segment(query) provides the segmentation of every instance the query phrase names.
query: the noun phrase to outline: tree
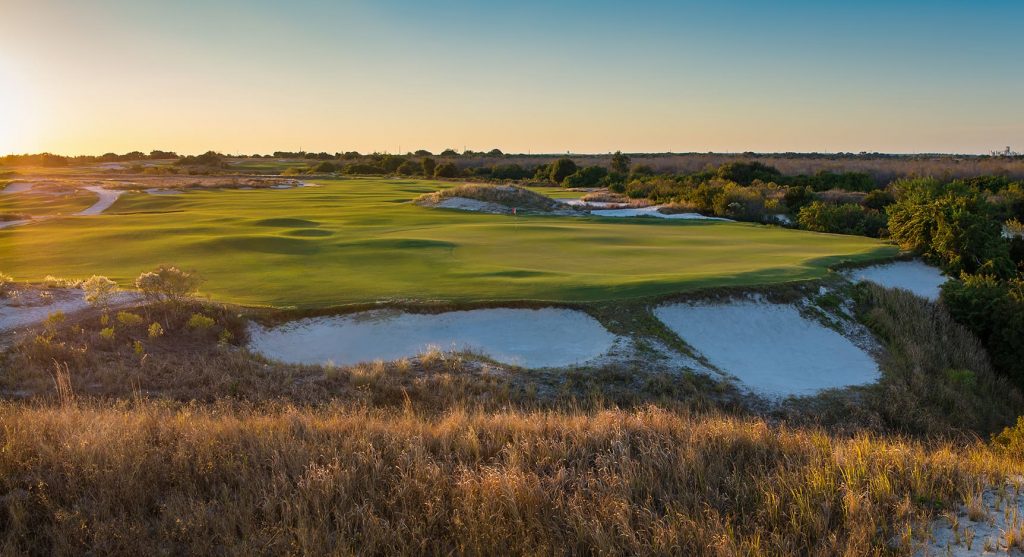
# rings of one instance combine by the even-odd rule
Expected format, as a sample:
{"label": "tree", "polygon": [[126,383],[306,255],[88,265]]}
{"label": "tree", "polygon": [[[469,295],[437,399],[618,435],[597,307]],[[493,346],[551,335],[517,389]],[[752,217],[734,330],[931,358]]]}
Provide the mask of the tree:
{"label": "tree", "polygon": [[406,160],[397,169],[398,173],[404,176],[409,176],[421,173],[422,165],[411,160]]}
{"label": "tree", "polygon": [[437,165],[436,161],[432,158],[428,157],[424,157],[421,162],[421,166],[423,175],[427,177],[431,177],[435,175],[435,170]]}
{"label": "tree", "polygon": [[599,185],[604,178],[608,175],[608,171],[604,167],[598,166],[588,166],[578,170],[564,179],[563,186],[568,187],[594,187]]}
{"label": "tree", "polygon": [[423,157],[429,157],[433,155],[430,151],[422,149],[419,149],[414,152],[415,157],[416,156]]}
{"label": "tree", "polygon": [[85,293],[85,299],[89,304],[99,307],[107,307],[113,299],[118,289],[117,284],[106,277],[102,276],[93,275],[82,284],[82,288]]}
{"label": "tree", "polygon": [[460,176],[460,170],[453,162],[446,162],[437,166],[434,173],[434,177],[445,178],[454,178]]}
{"label": "tree", "polygon": [[813,193],[805,186],[793,186],[786,189],[784,196],[784,203],[791,212],[796,213],[803,207],[811,203],[814,199]]}
{"label": "tree", "polygon": [[179,302],[196,290],[202,281],[198,276],[191,272],[184,271],[176,267],[161,265],[153,271],[141,273],[135,282],[135,286],[141,291],[144,296],[152,301],[163,303],[172,303]]}
{"label": "tree", "polygon": [[1002,225],[989,215],[989,206],[977,192],[971,193],[953,188],[937,197],[939,190],[932,188],[930,183],[921,183],[924,188],[904,189],[900,200],[887,207],[890,235],[904,249],[918,253],[937,262],[953,275],[982,273],[1005,278],[1013,274],[1014,266],[1010,258],[1009,244],[1002,236]]}
{"label": "tree", "polygon": [[572,159],[566,158],[561,158],[551,163],[550,170],[549,179],[556,184],[561,184],[564,179],[578,170],[576,163]]}
{"label": "tree", "polygon": [[459,156],[459,153],[453,149],[449,148],[441,152],[440,156],[445,157],[455,157]]}
{"label": "tree", "polygon": [[505,154],[499,149],[495,148],[487,152],[487,155],[492,156],[502,156]]}
{"label": "tree", "polygon": [[616,151],[612,156],[611,161],[611,169],[613,172],[625,175],[629,173],[631,162],[631,158],[620,151]]}

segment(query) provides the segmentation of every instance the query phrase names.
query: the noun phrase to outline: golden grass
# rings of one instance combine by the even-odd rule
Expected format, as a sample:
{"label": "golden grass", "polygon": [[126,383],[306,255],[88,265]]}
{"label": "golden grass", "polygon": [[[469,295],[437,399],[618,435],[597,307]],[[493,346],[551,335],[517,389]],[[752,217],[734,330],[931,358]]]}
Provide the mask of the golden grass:
{"label": "golden grass", "polygon": [[417,554],[532,554],[833,555],[908,554],[926,533],[924,524],[935,508],[969,499],[980,482],[995,481],[1020,468],[1020,460],[980,444],[957,446],[872,436],[832,437],[817,429],[789,429],[754,419],[691,415],[650,406],[631,410],[525,412],[510,410],[487,413],[457,408],[433,417],[400,410],[266,408],[246,410],[223,405],[176,407],[138,400],[109,406],[70,401],[60,407],[1,404],[0,497],[0,547],[5,554]]}

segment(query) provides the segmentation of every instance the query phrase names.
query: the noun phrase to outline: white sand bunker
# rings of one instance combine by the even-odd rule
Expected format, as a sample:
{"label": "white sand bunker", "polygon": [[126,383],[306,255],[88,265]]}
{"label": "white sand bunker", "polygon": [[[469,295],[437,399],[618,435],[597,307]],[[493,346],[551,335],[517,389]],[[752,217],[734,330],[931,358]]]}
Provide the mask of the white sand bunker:
{"label": "white sand bunker", "polygon": [[446,350],[470,350],[485,354],[500,362],[531,368],[568,366],[600,357],[610,349],[616,338],[591,317],[580,311],[549,308],[535,310],[498,308],[450,312],[439,314],[412,314],[393,311],[373,311],[345,316],[303,319],[272,329],[253,327],[251,334],[251,348],[267,357],[291,363],[348,365],[377,359],[390,360],[414,356],[433,346]]}
{"label": "white sand bunker", "polygon": [[749,300],[736,301],[719,304],[671,304],[655,309],[656,316],[719,369],[736,377],[753,391],[771,396],[810,395],[824,389],[871,383],[879,378],[879,369],[872,357],[841,334],[817,322],[804,318],[794,306]]}
{"label": "white sand bunker", "polygon": [[682,213],[668,214],[659,212],[660,206],[650,206],[639,208],[603,209],[590,211],[591,215],[606,217],[652,217],[670,219],[701,220],[731,221],[731,219],[705,216],[698,213]]}
{"label": "white sand bunker", "polygon": [[930,535],[925,547],[918,549],[917,556],[951,556],[960,557],[1001,554],[1006,555],[1024,555],[1016,541],[1024,530],[1024,494],[1021,489],[1024,478],[1016,477],[999,486],[988,488],[954,511],[950,511],[932,522]]}
{"label": "white sand bunker", "polygon": [[917,295],[933,301],[939,298],[940,286],[948,280],[939,269],[926,264],[920,261],[900,261],[891,263],[852,270],[846,275],[854,282],[870,281],[886,288],[898,288],[907,290]]}
{"label": "white sand bunker", "polygon": [[510,213],[511,209],[499,204],[495,203],[460,197],[450,197],[442,200],[435,205],[435,207],[447,209],[454,209],[466,211],[484,212],[491,213]]}

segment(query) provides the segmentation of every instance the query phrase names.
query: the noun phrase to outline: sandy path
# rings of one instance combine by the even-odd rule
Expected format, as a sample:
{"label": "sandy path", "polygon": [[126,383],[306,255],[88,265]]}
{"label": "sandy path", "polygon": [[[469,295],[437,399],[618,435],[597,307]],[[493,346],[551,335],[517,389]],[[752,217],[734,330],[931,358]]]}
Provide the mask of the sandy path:
{"label": "sandy path", "polygon": [[74,214],[76,216],[93,216],[101,214],[116,202],[123,192],[120,190],[111,190],[98,186],[91,186],[83,188],[99,195],[99,199],[95,204],[84,210]]}

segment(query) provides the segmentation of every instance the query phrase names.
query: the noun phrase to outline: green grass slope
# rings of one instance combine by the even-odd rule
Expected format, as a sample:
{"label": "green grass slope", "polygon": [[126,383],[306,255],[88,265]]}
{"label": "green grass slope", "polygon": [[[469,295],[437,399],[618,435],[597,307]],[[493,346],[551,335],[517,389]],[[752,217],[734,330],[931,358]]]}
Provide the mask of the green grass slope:
{"label": "green grass slope", "polygon": [[408,202],[447,184],[420,180],[354,179],[320,182],[321,187],[280,190],[196,191],[178,195],[125,194],[102,216],[57,218],[34,225],[0,230],[0,269],[20,280],[35,280],[49,274],[76,277],[104,274],[126,285],[142,271],[166,262],[198,271],[207,280],[202,290],[220,300],[249,304],[310,307],[393,298],[465,301],[530,299],[560,301],[583,301],[654,295],[707,286],[761,284],[819,277],[832,262],[891,256],[895,249],[878,241],[859,237],[821,234],[739,223],[576,217],[491,215],[420,207]]}

